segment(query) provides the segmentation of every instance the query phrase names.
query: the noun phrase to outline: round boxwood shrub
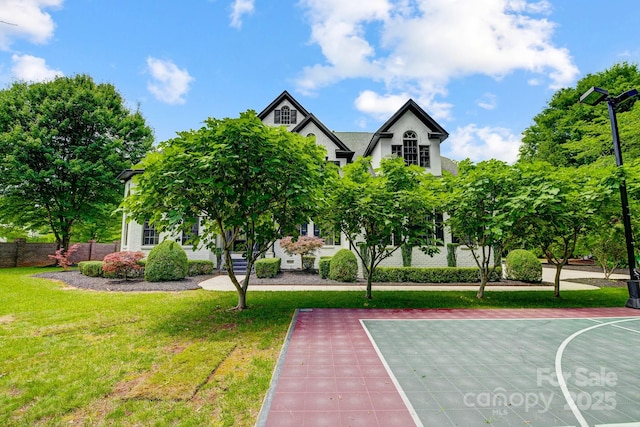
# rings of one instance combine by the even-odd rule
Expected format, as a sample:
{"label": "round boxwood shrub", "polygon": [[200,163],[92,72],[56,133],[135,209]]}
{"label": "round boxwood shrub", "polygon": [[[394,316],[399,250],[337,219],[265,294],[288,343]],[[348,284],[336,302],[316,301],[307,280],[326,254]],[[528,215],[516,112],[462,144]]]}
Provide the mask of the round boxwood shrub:
{"label": "round boxwood shrub", "polygon": [[329,278],[330,268],[330,261],[332,257],[330,256],[321,256],[319,262],[319,274],[322,279],[325,279]]}
{"label": "round boxwood shrub", "polygon": [[332,257],[330,261],[329,276],[330,279],[343,282],[352,282],[356,281],[358,269],[356,256],[348,249],[341,249],[334,255]]}
{"label": "round boxwood shrub", "polygon": [[533,282],[538,283],[542,281],[542,264],[532,252],[522,249],[518,249],[510,252],[505,259],[507,279],[528,282]]}
{"label": "round boxwood shrub", "polygon": [[146,281],[155,282],[177,280],[185,278],[188,273],[188,261],[186,253],[182,247],[177,242],[170,240],[166,240],[153,248],[149,253],[146,263],[144,277]]}

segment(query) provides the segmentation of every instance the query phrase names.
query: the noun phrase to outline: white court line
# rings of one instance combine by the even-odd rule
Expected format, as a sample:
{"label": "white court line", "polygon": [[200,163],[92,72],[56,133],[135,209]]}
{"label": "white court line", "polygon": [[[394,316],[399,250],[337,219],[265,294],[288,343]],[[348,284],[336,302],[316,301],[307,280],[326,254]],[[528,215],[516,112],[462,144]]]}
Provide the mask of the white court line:
{"label": "white court line", "polygon": [[609,424],[601,424],[594,426],[597,427],[640,427],[640,422],[633,422],[629,423],[625,423]]}
{"label": "white court line", "polygon": [[[561,390],[571,410],[578,421],[581,427],[589,427],[589,425],[583,416],[570,394],[564,377],[562,371],[562,359],[563,353],[568,344],[575,338],[580,335],[591,330],[605,326],[616,325],[614,324],[631,321],[640,320],[637,318],[632,318],[628,319],[625,319],[602,323],[577,331],[563,341],[556,353],[555,364],[556,373]],[[640,427],[640,423],[628,423],[626,424],[618,424],[600,425],[595,427],[611,427],[615,426],[620,427]]]}
{"label": "white court line", "polygon": [[416,427],[424,427],[424,425],[417,414],[407,395],[405,393],[384,357],[375,340],[364,323],[365,320],[381,320],[379,319],[358,319],[362,327],[366,333],[384,367],[406,406],[408,411],[416,424]]}

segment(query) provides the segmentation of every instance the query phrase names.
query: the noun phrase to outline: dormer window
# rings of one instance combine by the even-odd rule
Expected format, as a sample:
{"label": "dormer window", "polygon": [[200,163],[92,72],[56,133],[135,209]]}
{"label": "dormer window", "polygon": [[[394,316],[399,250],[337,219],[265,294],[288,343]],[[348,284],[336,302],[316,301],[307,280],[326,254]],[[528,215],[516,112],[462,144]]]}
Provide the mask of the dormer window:
{"label": "dormer window", "polygon": [[407,165],[419,165],[420,167],[429,168],[430,166],[430,147],[427,145],[418,145],[418,138],[415,131],[406,131],[403,135],[402,145],[398,144],[391,145],[391,154],[395,156],[402,157]]}
{"label": "dormer window", "polygon": [[406,165],[418,165],[418,141],[416,133],[413,131],[406,131],[403,136],[403,155]]}
{"label": "dormer window", "polygon": [[277,124],[285,124],[283,125],[296,124],[297,122],[297,110],[294,110],[287,106],[284,106],[280,109],[274,110],[274,123]]}

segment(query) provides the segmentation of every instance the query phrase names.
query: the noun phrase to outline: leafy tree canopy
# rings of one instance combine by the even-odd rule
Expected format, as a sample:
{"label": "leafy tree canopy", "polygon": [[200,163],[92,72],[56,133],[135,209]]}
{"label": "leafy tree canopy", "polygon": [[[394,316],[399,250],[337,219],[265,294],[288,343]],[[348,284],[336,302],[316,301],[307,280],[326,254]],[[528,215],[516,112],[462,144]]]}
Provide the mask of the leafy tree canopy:
{"label": "leafy tree canopy", "polygon": [[581,236],[600,222],[601,214],[605,215],[616,193],[612,181],[613,168],[584,167],[573,169],[553,166],[543,162],[536,162],[528,164],[520,164],[516,168],[518,191],[511,199],[509,205],[513,226],[511,234],[526,247],[538,247],[545,256],[548,262],[556,266],[554,296],[559,297],[559,282],[561,269],[573,254],[578,240]]}
{"label": "leafy tree canopy", "polygon": [[96,84],[87,74],[72,77],[59,77],[52,81],[40,83],[14,83],[7,89],[0,92],[0,196],[3,202],[0,208],[0,222],[36,229],[45,225],[52,230],[60,247],[67,249],[74,224],[79,221],[86,224],[100,222],[116,207],[122,197],[121,186],[116,177],[124,169],[139,161],[152,145],[152,132],[139,112],[131,112],[125,107],[123,99],[111,84]]}
{"label": "leafy tree canopy", "polygon": [[485,286],[495,267],[491,262],[496,256],[494,249],[500,251],[507,241],[512,225],[509,207],[509,200],[515,194],[513,172],[512,167],[503,162],[496,160],[489,160],[474,164],[468,159],[459,164],[458,175],[454,176],[450,174],[445,175],[445,191],[442,195],[446,210],[449,214],[448,224],[451,228],[453,233],[469,248],[480,271],[481,283],[477,294],[477,298],[483,298]]}
{"label": "leafy tree canopy", "polygon": [[349,242],[352,249],[361,260],[367,281],[366,297],[371,298],[372,277],[376,267],[404,244],[418,247],[431,254],[438,251],[432,238],[434,225],[430,220],[436,206],[436,189],[439,185],[435,178],[417,166],[406,166],[403,158],[383,158],[379,170],[373,171],[370,158],[358,158],[355,162],[344,167],[342,176],[332,181],[326,190],[329,195],[328,205],[322,220],[327,222],[327,227],[344,234]]}
{"label": "leafy tree canopy", "polygon": [[[574,88],[564,88],[555,93],[544,110],[534,118],[534,123],[524,131],[523,142],[520,151],[520,161],[544,161],[556,166],[577,166],[599,162],[606,164],[614,163],[610,122],[606,102],[594,106],[579,103],[580,96],[593,86],[608,90],[610,94],[616,96],[633,88],[640,88],[640,71],[635,64],[622,63],[600,73],[586,75]],[[639,132],[636,125],[640,120],[640,106],[634,98],[619,105],[617,109],[618,122],[622,150],[630,159],[640,156]]]}
{"label": "leafy tree canopy", "polygon": [[212,249],[216,246],[216,236],[220,236],[225,255],[225,263],[238,293],[238,310],[247,309],[246,298],[250,274],[240,283],[233,272],[230,255],[234,242],[242,235],[246,240],[247,273],[250,273],[256,260],[270,248],[278,238],[297,233],[296,226],[308,222],[323,201],[322,186],[325,174],[325,149],[310,139],[289,131],[284,127],[273,128],[262,123],[254,111],[247,111],[238,118],[215,119],[209,118],[201,129],[182,132],[175,138],[160,144],[158,151],[149,154],[142,162],[144,173],[137,176],[135,189],[124,203],[125,208],[138,223],[148,220],[160,231],[188,231],[199,216],[203,225],[200,236],[193,241],[194,247],[203,244]]}

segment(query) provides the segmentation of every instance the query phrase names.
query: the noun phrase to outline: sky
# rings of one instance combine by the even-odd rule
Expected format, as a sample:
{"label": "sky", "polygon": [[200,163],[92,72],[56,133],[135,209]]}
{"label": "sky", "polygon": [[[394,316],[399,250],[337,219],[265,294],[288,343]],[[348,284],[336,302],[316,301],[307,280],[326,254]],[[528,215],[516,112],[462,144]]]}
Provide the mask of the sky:
{"label": "sky", "polygon": [[132,110],[140,109],[158,142],[173,138],[177,132],[199,128],[207,117],[237,117],[248,108],[260,112],[285,89],[332,131],[375,132],[410,97],[451,134],[441,147],[443,155],[455,160],[471,159],[476,162],[492,158],[515,162],[522,134],[559,88],[574,86],[585,75],[601,72],[620,62],[640,63],[639,1],[633,0],[359,0],[108,0],[0,0],[0,88],[8,88],[14,81],[46,81],[62,75],[89,74],[97,83],[112,83]]}

